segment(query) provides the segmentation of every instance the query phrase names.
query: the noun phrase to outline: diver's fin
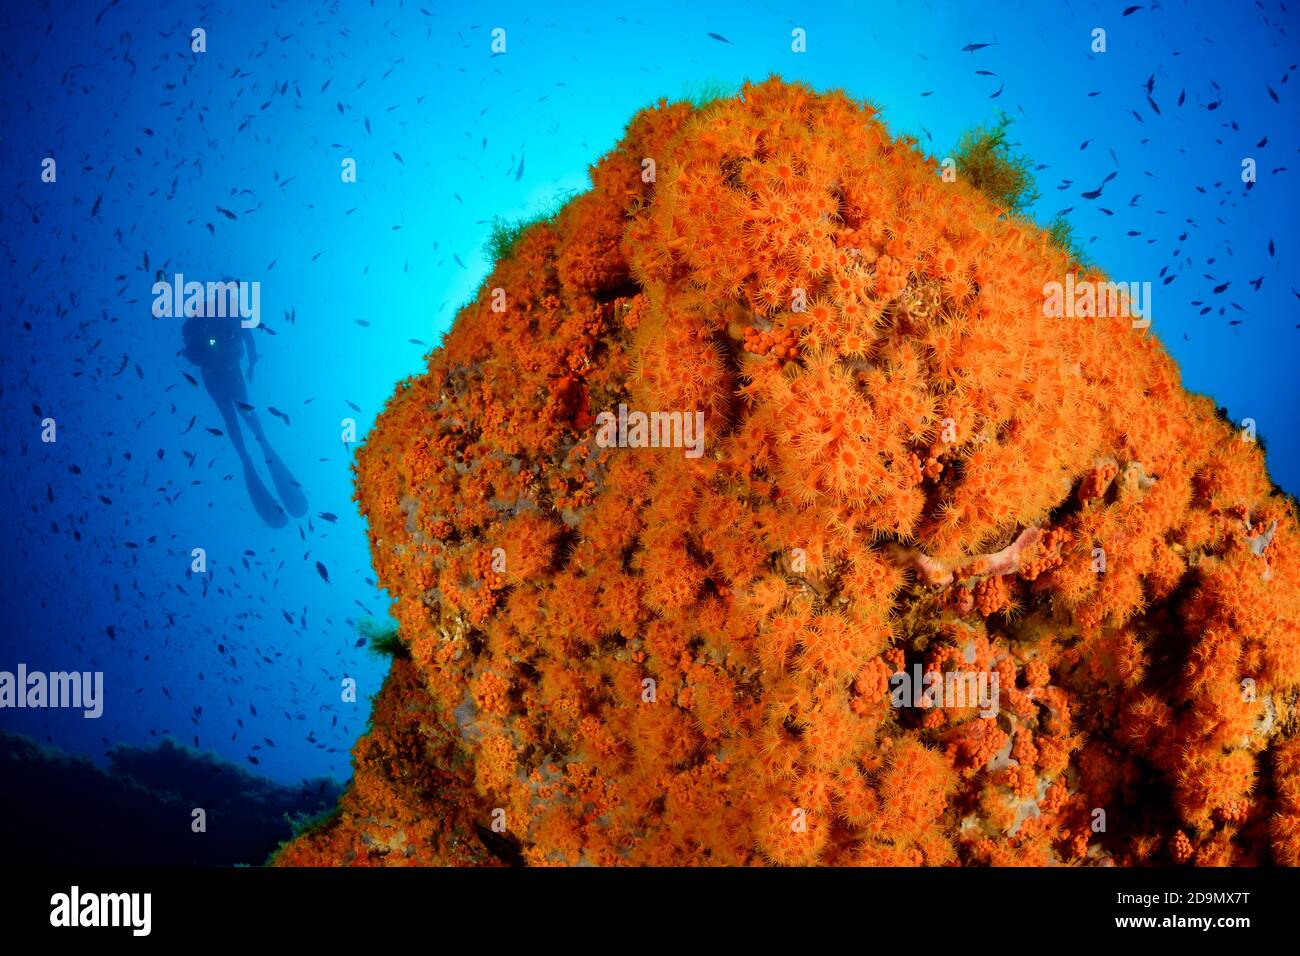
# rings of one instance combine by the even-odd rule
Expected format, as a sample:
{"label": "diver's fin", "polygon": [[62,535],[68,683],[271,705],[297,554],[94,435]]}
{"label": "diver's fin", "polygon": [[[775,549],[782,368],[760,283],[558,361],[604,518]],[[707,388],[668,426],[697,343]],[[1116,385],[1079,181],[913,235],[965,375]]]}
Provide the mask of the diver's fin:
{"label": "diver's fin", "polygon": [[263,443],[263,448],[267,453],[267,466],[284,507],[293,517],[302,517],[307,512],[307,501],[301,487],[276,454],[272,451],[267,443]]}
{"label": "diver's fin", "polygon": [[254,433],[255,438],[262,451],[266,464],[280,498],[289,514],[295,517],[301,517],[307,513],[307,501],[301,486],[294,478],[274,450],[253,413],[249,411],[246,416]]}
{"label": "diver's fin", "polygon": [[288,523],[288,519],[284,511],[271,495],[250,463],[246,463],[244,470],[246,484],[252,503],[265,524],[274,528],[284,527]]}

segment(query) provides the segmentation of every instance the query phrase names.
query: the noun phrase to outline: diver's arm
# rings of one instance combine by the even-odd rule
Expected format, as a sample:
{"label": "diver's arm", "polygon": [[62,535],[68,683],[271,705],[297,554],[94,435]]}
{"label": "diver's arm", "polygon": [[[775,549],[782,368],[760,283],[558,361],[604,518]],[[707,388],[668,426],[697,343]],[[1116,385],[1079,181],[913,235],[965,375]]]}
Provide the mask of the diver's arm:
{"label": "diver's arm", "polygon": [[193,365],[198,365],[201,352],[198,341],[197,319],[192,316],[187,317],[182,327],[183,348],[181,353]]}
{"label": "diver's arm", "polygon": [[242,327],[242,334],[248,361],[247,377],[250,382],[253,377],[253,370],[258,358],[254,337],[250,328],[246,327]]}

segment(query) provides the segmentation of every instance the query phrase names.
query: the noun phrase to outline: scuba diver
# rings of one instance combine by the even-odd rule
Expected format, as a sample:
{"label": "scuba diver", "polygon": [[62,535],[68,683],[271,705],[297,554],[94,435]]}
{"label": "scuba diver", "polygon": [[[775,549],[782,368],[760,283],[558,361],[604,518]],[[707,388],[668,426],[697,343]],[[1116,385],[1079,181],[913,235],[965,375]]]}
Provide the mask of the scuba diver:
{"label": "scuba diver", "polygon": [[[246,350],[248,361],[247,379],[251,383],[258,356],[251,329],[242,326],[238,317],[213,316],[213,309],[206,309],[207,315],[186,317],[182,330],[185,348],[181,354],[200,369],[204,385],[224,420],[227,431],[243,466],[245,481],[251,501],[264,522],[271,527],[284,527],[288,522],[285,511],[298,518],[307,512],[307,503],[303,490],[274,451],[248,398],[245,380],[239,363]],[[267,467],[283,506],[270,494],[258,474],[249,455],[236,411],[237,407],[261,450]]]}

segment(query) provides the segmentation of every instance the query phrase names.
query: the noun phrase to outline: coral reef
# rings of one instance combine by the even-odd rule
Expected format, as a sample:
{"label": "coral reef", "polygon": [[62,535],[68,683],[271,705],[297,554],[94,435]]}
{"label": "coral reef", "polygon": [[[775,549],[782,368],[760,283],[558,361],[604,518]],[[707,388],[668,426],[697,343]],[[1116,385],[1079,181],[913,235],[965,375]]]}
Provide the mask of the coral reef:
{"label": "coral reef", "polygon": [[[892,137],[869,106],[774,78],[703,106],[662,103],[635,116],[618,146],[591,169],[592,189],[520,234],[418,376],[401,383],[357,457],[356,492],[409,657],[395,659],[339,816],[286,847],[280,864],[526,864],[1211,865],[1300,863],[1300,557],[1295,502],[1272,488],[1259,446],[1180,385],[1177,368],[1155,338],[1126,317],[1045,318],[1043,286],[1071,272],[1104,283],[1046,232],[961,178],[948,183],[910,139]],[[618,407],[705,415],[706,452],[696,459],[667,447],[601,447],[593,419]],[[939,694],[896,707],[895,676],[910,673],[986,680],[999,690],[995,716]]]}

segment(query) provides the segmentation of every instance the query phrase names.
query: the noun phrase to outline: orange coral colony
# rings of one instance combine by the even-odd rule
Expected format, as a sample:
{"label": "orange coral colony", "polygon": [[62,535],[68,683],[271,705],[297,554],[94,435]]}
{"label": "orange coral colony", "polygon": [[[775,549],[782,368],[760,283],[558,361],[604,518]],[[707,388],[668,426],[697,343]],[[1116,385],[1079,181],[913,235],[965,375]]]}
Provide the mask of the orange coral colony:
{"label": "orange coral colony", "polygon": [[[356,491],[405,647],[378,698],[340,814],[282,849],[279,864],[529,864],[1202,865],[1300,863],[1300,554],[1295,503],[1272,487],[1259,445],[1224,421],[1209,398],[1187,393],[1161,344],[1127,318],[1044,316],[1044,284],[1085,269],[1032,224],[961,181],[947,182],[910,139],[892,137],[869,106],[773,78],[703,107],[663,102],[636,115],[619,145],[591,169],[592,189],[522,234],[415,378],[402,382],[358,455]],[[703,419],[702,454],[665,442],[598,439],[619,409]]]}

